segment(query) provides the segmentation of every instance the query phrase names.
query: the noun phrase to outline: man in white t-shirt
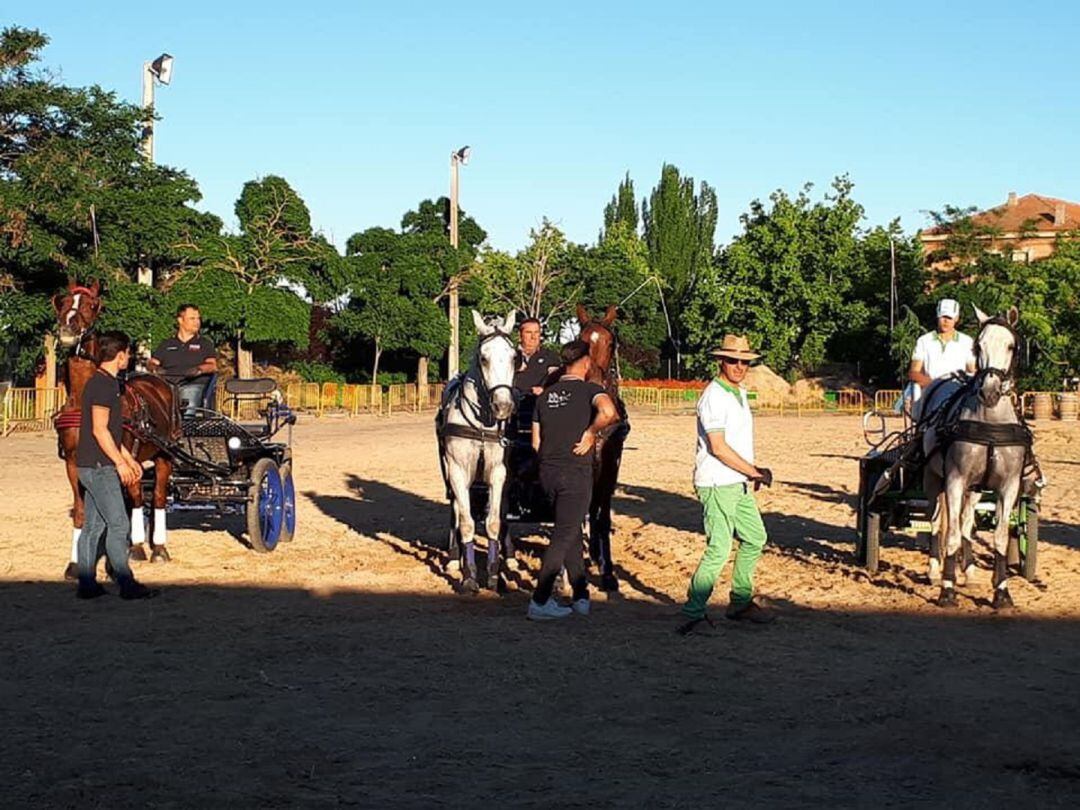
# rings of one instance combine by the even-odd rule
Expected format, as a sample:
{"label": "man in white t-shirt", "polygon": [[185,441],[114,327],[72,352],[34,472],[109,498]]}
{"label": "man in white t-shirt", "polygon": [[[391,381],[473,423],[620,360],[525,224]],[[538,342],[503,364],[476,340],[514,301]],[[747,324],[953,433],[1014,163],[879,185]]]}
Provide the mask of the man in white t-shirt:
{"label": "man in white t-shirt", "polygon": [[730,619],[766,623],[773,620],[773,614],[753,599],[753,572],[768,537],[753,493],[760,485],[771,486],[773,476],[769,470],[755,465],[753,429],[753,419],[746,392],[740,385],[745,378],[751,362],[761,356],[751,351],[746,337],[726,335],[721,347],[710,354],[719,359],[718,374],[702,393],[697,405],[697,445],[694,485],[703,508],[707,546],[689,585],[687,601],[682,610],[685,621],[677,630],[684,636],[707,622],[706,607],[718,577],[730,554],[734,535],[740,539],[732,573],[730,603],[725,615]]}
{"label": "man in white t-shirt", "polygon": [[973,339],[969,336],[956,330],[961,308],[955,299],[941,299],[937,306],[937,329],[921,336],[916,343],[910,362],[908,375],[913,418],[917,420],[919,416],[918,404],[923,390],[934,380],[958,372],[974,373],[976,369]]}

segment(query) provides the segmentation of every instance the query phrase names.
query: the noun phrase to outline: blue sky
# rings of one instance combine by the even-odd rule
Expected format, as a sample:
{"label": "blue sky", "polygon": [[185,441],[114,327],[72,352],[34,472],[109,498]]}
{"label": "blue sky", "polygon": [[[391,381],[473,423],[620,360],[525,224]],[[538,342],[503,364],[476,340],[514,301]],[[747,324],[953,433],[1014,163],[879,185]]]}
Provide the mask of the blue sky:
{"label": "blue sky", "polygon": [[186,169],[204,190],[203,206],[232,222],[232,206],[245,180],[271,173],[285,176],[307,201],[315,223],[341,247],[351,233],[375,225],[394,227],[418,200],[447,193],[449,152],[467,143],[474,157],[462,174],[462,204],[486,229],[495,248],[519,249],[544,215],[552,219],[576,242],[596,239],[604,205],[628,169],[640,199],[654,185],[665,160],[717,188],[720,210],[718,241],[731,239],[750,200],[812,181],[820,194],[837,173],[850,174],[871,225],[899,216],[908,231],[925,225],[924,211],[948,203],[993,206],[1012,190],[1080,200],[1080,94],[1075,55],[1080,36],[1080,4],[1053,0],[1035,7],[1014,2],[812,2],[474,2],[198,2],[90,4],[60,0],[4,15],[7,21],[41,29],[52,38],[44,59],[70,85],[98,83],[138,102],[141,64],[165,50],[176,56],[174,84],[158,90],[157,160]]}

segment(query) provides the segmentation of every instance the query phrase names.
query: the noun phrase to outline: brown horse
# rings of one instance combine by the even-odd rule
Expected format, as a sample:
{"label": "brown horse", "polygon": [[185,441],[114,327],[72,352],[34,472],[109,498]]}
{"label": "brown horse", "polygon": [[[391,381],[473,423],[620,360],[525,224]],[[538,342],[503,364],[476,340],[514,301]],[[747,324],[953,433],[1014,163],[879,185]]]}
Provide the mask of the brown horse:
{"label": "brown horse", "polygon": [[[53,296],[53,305],[57,313],[59,343],[68,353],[63,372],[63,382],[67,396],[65,404],[53,421],[58,435],[58,454],[64,460],[73,495],[73,530],[71,559],[64,576],[71,580],[77,576],[77,543],[85,518],[83,494],[78,480],[76,455],[79,440],[82,391],[97,369],[97,338],[93,327],[101,310],[102,302],[99,282],[83,286],[69,280],[68,290]],[[122,404],[125,421],[124,443],[139,463],[153,460],[155,469],[153,550],[150,559],[164,562],[170,559],[166,546],[165,507],[172,462],[148,436],[176,439],[180,431],[180,420],[171,386],[163,380],[149,375],[137,375],[126,380]],[[132,507],[132,557],[146,560],[146,529],[143,517],[144,496],[141,482],[135,482],[128,489]]]}
{"label": "brown horse", "polygon": [[597,438],[593,458],[593,486],[589,514],[589,557],[599,568],[601,590],[618,591],[618,583],[611,555],[611,504],[617,481],[625,439],[630,430],[630,426],[625,405],[619,396],[619,378],[615,359],[617,355],[617,339],[611,327],[617,317],[617,306],[609,306],[603,318],[592,319],[580,303],[577,307],[577,315],[581,329],[579,338],[589,344],[591,364],[588,380],[603,386],[615,404],[621,420],[604,429]]}

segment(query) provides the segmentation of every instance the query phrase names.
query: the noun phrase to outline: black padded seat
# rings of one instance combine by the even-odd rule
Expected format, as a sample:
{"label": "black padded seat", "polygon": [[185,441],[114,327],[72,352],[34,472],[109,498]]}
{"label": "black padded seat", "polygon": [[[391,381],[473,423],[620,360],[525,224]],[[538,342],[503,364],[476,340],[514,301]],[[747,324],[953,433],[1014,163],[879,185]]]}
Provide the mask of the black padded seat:
{"label": "black padded seat", "polygon": [[249,379],[229,378],[224,385],[226,392],[233,395],[252,396],[267,395],[274,392],[278,387],[276,381],[271,378],[253,378]]}

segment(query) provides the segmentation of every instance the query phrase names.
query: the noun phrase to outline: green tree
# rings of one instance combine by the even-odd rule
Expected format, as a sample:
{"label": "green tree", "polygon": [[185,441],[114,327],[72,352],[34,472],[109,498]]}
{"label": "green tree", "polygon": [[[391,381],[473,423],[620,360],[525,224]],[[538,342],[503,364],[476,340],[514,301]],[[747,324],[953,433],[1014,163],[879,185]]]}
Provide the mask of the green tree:
{"label": "green tree", "polygon": [[670,311],[675,340],[676,369],[680,369],[685,337],[684,315],[700,277],[708,272],[712,261],[717,213],[716,192],[704,181],[695,195],[693,178],[681,176],[677,167],[666,163],[662,168],[660,181],[642,207],[645,241],[648,248],[651,268],[664,284],[667,305]]}
{"label": "green tree", "polygon": [[781,372],[791,373],[814,368],[826,358],[826,347],[834,336],[846,328],[852,282],[864,258],[856,229],[864,211],[851,197],[852,183],[842,176],[832,183],[833,193],[818,202],[811,202],[809,184],[794,199],[780,190],[771,195],[771,208],[756,199],[741,218],[744,230],[720,255],[714,272],[703,278],[686,318],[693,346],[695,367],[704,372],[710,367],[706,353],[726,332],[746,332],[762,351],[768,364]]}
{"label": "green tree", "polygon": [[610,202],[604,208],[604,227],[601,233],[601,241],[618,224],[622,225],[624,229],[636,234],[638,227],[638,213],[633,182],[627,172]]}

